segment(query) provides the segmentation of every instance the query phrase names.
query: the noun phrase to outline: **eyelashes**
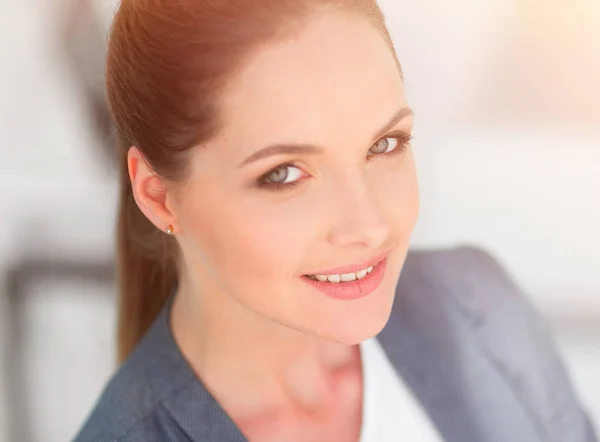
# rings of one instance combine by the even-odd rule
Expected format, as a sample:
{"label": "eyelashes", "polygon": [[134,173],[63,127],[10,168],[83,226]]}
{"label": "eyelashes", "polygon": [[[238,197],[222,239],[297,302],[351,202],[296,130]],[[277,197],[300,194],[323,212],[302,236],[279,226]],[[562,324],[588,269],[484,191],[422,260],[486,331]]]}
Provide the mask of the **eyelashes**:
{"label": "eyelashes", "polygon": [[[398,156],[404,154],[412,141],[413,137],[412,135],[404,132],[394,132],[375,143],[371,149],[369,149],[369,154],[366,158],[373,159],[378,159]],[[382,152],[371,152],[374,146],[380,149],[384,146],[388,148]],[[392,140],[393,149],[389,150],[390,144],[388,140]],[[381,142],[386,141],[386,144]]]}
{"label": "eyelashes", "polygon": [[[303,171],[302,168],[292,162],[279,165],[260,177],[256,183],[258,188],[269,190],[284,190],[294,188],[310,176]],[[413,139],[412,134],[401,131],[397,131],[391,133],[374,143],[366,154],[367,161],[380,161],[385,159],[389,159],[401,156],[405,153]]]}
{"label": "eyelashes", "polygon": [[298,167],[291,163],[287,163],[276,167],[266,174],[261,177],[258,182],[258,187],[274,190],[279,190],[294,187],[308,177],[308,175],[304,173],[300,167]]}

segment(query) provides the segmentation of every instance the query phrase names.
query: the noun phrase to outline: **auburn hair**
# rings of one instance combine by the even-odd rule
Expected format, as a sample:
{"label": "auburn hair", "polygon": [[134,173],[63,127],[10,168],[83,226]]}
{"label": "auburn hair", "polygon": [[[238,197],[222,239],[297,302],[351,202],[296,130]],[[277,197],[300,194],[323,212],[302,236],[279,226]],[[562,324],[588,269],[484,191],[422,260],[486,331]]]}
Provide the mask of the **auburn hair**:
{"label": "auburn hair", "polygon": [[393,49],[383,16],[376,0],[122,0],[116,13],[110,34],[107,63],[107,94],[119,141],[120,185],[117,237],[118,276],[119,286],[117,346],[119,362],[126,358],[157,316],[176,284],[178,275],[176,243],[173,238],[161,232],[144,216],[135,203],[127,167],[127,151],[132,145],[137,147],[152,170],[163,179],[175,183],[185,179],[190,149],[211,139],[221,127],[219,99],[229,79],[259,47],[297,32],[312,16],[335,11],[355,13],[372,22]]}

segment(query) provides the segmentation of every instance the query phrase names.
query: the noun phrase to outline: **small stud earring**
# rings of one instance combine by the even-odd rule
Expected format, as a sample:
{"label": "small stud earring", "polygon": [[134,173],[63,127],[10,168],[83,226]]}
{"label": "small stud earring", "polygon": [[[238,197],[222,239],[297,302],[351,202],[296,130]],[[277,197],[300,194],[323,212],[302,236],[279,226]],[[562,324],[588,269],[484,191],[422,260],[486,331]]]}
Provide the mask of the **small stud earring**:
{"label": "small stud earring", "polygon": [[173,231],[173,227],[174,226],[170,225],[165,229],[165,231],[168,235],[172,235],[174,230]]}

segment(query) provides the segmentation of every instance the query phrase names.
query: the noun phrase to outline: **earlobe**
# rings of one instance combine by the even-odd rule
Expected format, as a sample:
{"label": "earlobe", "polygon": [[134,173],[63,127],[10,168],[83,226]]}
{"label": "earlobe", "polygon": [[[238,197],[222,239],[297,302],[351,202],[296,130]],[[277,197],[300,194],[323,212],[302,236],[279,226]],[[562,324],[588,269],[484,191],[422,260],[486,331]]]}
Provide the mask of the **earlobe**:
{"label": "earlobe", "polygon": [[141,152],[137,147],[133,146],[128,150],[127,161],[128,167],[134,198],[138,206],[142,212],[158,229],[171,235],[175,232],[175,216],[173,212],[169,210],[167,202],[167,187],[162,178],[158,176],[147,162]]}

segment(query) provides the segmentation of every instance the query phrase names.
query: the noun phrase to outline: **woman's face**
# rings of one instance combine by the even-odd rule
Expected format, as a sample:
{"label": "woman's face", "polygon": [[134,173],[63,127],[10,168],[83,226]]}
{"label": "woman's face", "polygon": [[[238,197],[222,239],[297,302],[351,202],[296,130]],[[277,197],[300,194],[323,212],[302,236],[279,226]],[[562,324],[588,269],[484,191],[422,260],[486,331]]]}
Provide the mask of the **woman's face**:
{"label": "woman's face", "polygon": [[[366,20],[346,14],[331,14],[314,21],[293,38],[261,48],[232,80],[222,103],[224,127],[217,139],[194,150],[189,181],[184,185],[175,209],[181,233],[178,237],[188,274],[200,278],[203,293],[210,291],[213,299],[228,297],[265,319],[317,337],[352,345],[378,333],[388,320],[396,284],[407,252],[409,238],[418,215],[418,188],[410,141],[412,117],[405,98],[401,76],[393,54],[381,34]],[[336,282],[341,279],[356,281]]]}

